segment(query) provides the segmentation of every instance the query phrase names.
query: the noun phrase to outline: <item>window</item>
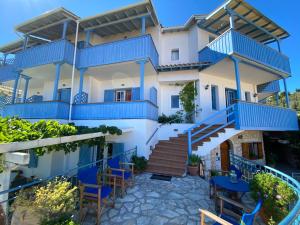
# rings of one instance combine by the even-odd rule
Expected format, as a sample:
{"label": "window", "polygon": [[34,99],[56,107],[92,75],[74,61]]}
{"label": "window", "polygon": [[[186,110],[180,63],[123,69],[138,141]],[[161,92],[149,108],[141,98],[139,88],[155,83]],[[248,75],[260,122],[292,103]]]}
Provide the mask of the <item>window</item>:
{"label": "window", "polygon": [[218,110],[218,87],[214,85],[212,85],[211,88],[211,92],[212,108],[214,110]]}
{"label": "window", "polygon": [[242,143],[242,154],[244,158],[252,160],[263,159],[263,150],[262,143],[260,142],[255,142],[253,143]]}
{"label": "window", "polygon": [[171,98],[171,108],[179,108],[179,95],[172,95]]}
{"label": "window", "polygon": [[250,92],[245,92],[245,101],[247,102],[251,102],[251,97]]}
{"label": "window", "polygon": [[179,49],[173,49],[171,52],[171,60],[174,61],[179,60]]}
{"label": "window", "polygon": [[210,43],[215,40],[215,37],[213,36],[209,36],[209,43]]}
{"label": "window", "polygon": [[128,90],[116,90],[115,95],[115,101],[118,102],[131,101],[132,96],[131,89],[126,89]]}

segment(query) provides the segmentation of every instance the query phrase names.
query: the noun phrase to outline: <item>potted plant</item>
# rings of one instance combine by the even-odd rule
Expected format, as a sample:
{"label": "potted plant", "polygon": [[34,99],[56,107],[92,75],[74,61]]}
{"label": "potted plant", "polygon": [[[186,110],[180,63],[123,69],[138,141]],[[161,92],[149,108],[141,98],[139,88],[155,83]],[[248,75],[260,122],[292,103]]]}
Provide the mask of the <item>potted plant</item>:
{"label": "potted plant", "polygon": [[197,155],[193,154],[189,157],[188,166],[188,173],[192,176],[196,176],[198,172],[199,164],[201,161],[200,157]]}
{"label": "potted plant", "polygon": [[145,157],[139,157],[135,155],[133,157],[132,155],[131,162],[134,163],[134,170],[136,171],[133,171],[137,174],[138,173],[144,172],[147,166],[147,161]]}

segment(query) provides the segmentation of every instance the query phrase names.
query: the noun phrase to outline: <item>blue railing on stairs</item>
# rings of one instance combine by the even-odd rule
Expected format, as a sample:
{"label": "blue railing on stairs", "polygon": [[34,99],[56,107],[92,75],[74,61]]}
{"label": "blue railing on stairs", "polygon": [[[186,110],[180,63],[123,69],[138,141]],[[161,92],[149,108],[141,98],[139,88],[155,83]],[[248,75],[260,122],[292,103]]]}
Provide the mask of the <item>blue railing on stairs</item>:
{"label": "blue railing on stairs", "polygon": [[[220,130],[234,123],[235,121],[235,113],[234,109],[235,105],[233,104],[224,109],[217,112],[188,129],[186,132],[188,135],[188,155],[189,157],[192,153],[192,145],[206,138]],[[219,125],[217,124],[222,124],[201,137],[196,138],[195,136],[200,133],[207,130],[215,125]],[[196,128],[201,127],[201,126],[205,126],[204,127],[194,132],[192,131]]]}
{"label": "blue railing on stairs", "polygon": [[230,160],[231,164],[237,166],[243,173],[244,174],[248,175],[248,179],[250,180],[252,179],[254,174],[261,172],[270,173],[282,180],[282,181],[286,183],[293,189],[297,196],[297,200],[290,206],[292,207],[289,213],[278,225],[299,225],[300,223],[300,184],[297,180],[282,172],[270,167],[255,163],[251,161],[240,156],[235,155],[231,153],[230,154]]}

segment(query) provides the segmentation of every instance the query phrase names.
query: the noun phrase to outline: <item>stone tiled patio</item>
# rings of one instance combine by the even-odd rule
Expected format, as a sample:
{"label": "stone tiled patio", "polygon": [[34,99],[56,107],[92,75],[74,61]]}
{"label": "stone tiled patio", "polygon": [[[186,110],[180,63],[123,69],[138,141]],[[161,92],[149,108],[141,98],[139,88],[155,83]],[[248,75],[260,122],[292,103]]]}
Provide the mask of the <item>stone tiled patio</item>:
{"label": "stone tiled patio", "polygon": [[[123,198],[117,198],[115,208],[106,208],[101,218],[101,224],[104,225],[181,225],[185,224],[192,225],[199,224],[200,219],[198,211],[199,208],[206,209],[214,213],[214,202],[209,199],[208,190],[208,182],[198,177],[192,177],[188,176],[183,178],[174,178],[170,181],[152,180],[150,178],[151,174],[145,173],[136,177],[135,186],[127,190],[127,195]],[[88,214],[83,224],[86,225],[95,225],[95,215]],[[251,200],[247,202],[251,205]],[[207,224],[211,224],[209,220]]]}

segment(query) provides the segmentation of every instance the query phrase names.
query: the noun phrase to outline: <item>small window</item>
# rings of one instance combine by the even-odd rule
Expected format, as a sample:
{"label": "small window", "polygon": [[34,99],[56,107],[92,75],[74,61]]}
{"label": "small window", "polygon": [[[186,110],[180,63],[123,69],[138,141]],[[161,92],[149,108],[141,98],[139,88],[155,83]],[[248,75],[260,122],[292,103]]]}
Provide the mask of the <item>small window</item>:
{"label": "small window", "polygon": [[252,160],[263,159],[263,150],[262,143],[260,142],[255,142],[253,143],[242,143],[242,153],[243,157]]}
{"label": "small window", "polygon": [[132,97],[131,89],[127,89],[129,90],[117,90],[115,93],[115,100],[116,102],[120,102],[131,101]]}
{"label": "small window", "polygon": [[212,108],[214,110],[218,110],[218,87],[214,85],[212,85],[211,88],[211,92]]}
{"label": "small window", "polygon": [[251,96],[250,92],[245,92],[245,101],[247,102],[251,102]]}
{"label": "small window", "polygon": [[171,60],[174,61],[179,60],[179,49],[173,49],[171,52]]}
{"label": "small window", "polygon": [[210,43],[215,40],[215,37],[213,36],[209,36],[209,43]]}
{"label": "small window", "polygon": [[172,95],[171,98],[171,108],[179,108],[179,95]]}

